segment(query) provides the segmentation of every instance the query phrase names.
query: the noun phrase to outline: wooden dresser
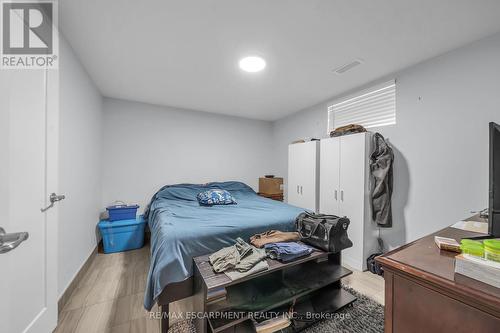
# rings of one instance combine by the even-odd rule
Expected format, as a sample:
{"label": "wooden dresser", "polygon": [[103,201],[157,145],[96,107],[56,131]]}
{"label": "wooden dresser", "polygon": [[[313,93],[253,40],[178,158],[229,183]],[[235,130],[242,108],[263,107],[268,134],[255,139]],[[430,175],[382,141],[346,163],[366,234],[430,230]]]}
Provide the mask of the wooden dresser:
{"label": "wooden dresser", "polygon": [[454,267],[454,253],[439,250],[434,242],[434,235],[452,238],[458,240],[479,234],[449,227],[396,249],[376,259],[384,267],[385,289],[385,332],[407,333],[412,332],[451,332],[455,333],[492,332],[500,332],[500,290],[472,279],[465,277],[455,280]]}

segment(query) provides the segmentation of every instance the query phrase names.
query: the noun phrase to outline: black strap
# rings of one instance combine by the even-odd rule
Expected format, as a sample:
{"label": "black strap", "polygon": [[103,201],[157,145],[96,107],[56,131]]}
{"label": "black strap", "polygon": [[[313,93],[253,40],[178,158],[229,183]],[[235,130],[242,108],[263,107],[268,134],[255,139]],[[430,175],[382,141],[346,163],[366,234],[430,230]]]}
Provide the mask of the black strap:
{"label": "black strap", "polygon": [[303,213],[312,218],[332,219],[340,219],[340,217],[335,215],[323,214],[319,214],[307,212],[305,212]]}
{"label": "black strap", "polygon": [[[324,227],[325,219],[323,219],[318,223],[316,223],[314,227],[309,234],[310,235],[304,236],[302,230],[303,230],[302,225],[303,227],[303,219],[301,218],[299,218],[298,222],[298,226],[299,234],[300,232],[302,238],[304,239],[312,237],[312,235],[314,235],[317,229],[320,225],[325,229],[325,234],[327,231],[325,225]],[[318,215],[314,215],[307,212],[305,212],[306,216],[316,219],[319,214]]]}

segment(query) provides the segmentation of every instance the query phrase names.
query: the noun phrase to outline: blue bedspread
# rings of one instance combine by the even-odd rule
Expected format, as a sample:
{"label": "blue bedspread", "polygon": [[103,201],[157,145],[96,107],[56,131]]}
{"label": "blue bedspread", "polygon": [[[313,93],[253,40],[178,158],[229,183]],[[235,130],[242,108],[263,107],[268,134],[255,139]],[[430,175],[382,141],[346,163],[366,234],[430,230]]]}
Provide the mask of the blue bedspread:
{"label": "blue bedspread", "polygon": [[[246,240],[254,234],[273,229],[288,231],[293,230],[295,217],[304,210],[299,208],[280,202],[258,196],[250,187],[240,182],[222,182],[203,185],[185,184],[166,186],[155,194],[146,213],[146,217],[151,231],[151,262],[145,295],[144,306],[150,311],[156,299],[167,285],[171,283],[184,281],[193,275],[193,257],[214,252],[223,247],[234,244],[236,238],[240,237]],[[196,196],[199,192],[214,188],[225,189],[231,193],[237,201],[236,205],[208,206],[200,206],[197,201]]]}

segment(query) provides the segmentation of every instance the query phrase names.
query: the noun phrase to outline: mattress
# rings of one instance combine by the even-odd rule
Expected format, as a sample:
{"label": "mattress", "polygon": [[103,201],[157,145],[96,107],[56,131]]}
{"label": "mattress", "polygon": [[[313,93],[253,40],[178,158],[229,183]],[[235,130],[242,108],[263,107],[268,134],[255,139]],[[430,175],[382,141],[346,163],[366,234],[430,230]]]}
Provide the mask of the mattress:
{"label": "mattress", "polygon": [[[193,275],[193,257],[211,253],[216,251],[223,247],[232,245],[238,236],[246,240],[252,235],[273,229],[284,231],[293,231],[296,216],[303,212],[303,209],[259,196],[246,184],[239,182],[218,182],[201,185],[193,184],[182,184],[165,186],[154,195],[145,214],[151,233],[151,261],[145,294],[144,305],[149,311],[158,297],[166,286],[172,283],[184,281]],[[238,202],[234,205],[200,206],[196,198],[197,194],[208,189],[224,189],[230,192]]]}

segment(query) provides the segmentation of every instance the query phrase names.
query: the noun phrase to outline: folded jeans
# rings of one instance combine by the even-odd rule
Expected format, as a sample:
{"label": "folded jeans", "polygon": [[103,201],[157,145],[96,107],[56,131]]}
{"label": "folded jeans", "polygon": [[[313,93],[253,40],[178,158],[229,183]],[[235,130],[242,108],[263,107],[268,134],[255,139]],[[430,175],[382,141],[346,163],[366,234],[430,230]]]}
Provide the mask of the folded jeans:
{"label": "folded jeans", "polygon": [[308,255],[314,251],[312,248],[306,245],[293,242],[281,242],[279,243],[271,243],[265,245],[265,249],[267,254],[271,259],[275,259],[279,260],[283,262],[289,262]]}

